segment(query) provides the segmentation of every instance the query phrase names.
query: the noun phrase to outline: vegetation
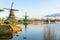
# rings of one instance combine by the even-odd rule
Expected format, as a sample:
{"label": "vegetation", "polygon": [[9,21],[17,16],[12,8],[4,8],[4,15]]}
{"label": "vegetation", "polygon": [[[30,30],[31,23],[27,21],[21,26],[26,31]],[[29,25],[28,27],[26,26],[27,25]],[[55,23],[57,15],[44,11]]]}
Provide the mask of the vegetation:
{"label": "vegetation", "polygon": [[1,9],[0,8],[0,12],[3,12],[5,10]]}

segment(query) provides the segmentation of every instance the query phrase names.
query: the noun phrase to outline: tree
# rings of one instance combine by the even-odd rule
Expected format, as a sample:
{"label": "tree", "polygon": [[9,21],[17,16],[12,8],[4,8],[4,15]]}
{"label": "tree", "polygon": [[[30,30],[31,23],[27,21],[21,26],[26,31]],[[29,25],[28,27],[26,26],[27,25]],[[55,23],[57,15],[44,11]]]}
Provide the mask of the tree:
{"label": "tree", "polygon": [[0,12],[3,12],[4,10],[5,9],[0,9]]}

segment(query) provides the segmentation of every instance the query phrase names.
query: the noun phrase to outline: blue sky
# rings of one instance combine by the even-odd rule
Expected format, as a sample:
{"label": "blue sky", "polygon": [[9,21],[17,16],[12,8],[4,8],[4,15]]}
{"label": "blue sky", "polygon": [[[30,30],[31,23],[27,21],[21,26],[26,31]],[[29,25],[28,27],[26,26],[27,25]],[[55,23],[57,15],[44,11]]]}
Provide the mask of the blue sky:
{"label": "blue sky", "polygon": [[[42,17],[46,15],[57,13],[60,13],[60,0],[0,0],[0,8],[10,8],[12,2],[14,2],[14,6],[13,7],[14,9],[18,9],[20,11],[15,12],[16,17],[23,17],[24,14],[25,16],[24,12],[26,11],[28,16],[31,17]],[[6,11],[0,13],[0,17],[5,17],[9,15],[9,11],[8,10],[4,10]]]}

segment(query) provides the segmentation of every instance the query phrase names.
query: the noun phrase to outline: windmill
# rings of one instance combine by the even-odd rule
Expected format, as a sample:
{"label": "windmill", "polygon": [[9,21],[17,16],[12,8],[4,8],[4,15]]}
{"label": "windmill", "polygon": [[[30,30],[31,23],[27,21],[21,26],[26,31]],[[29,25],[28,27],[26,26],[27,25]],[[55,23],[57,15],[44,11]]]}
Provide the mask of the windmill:
{"label": "windmill", "polygon": [[8,21],[10,19],[14,19],[15,20],[14,10],[15,11],[20,11],[16,9],[14,9],[12,8],[14,3],[12,1],[11,9],[7,8],[5,8],[3,9],[10,10],[10,13],[8,19],[7,17]]}
{"label": "windmill", "polygon": [[10,11],[10,13],[7,19],[8,20],[11,22],[15,22],[16,21],[14,13],[14,11],[20,11],[16,9],[13,9],[13,5],[14,3],[12,1],[11,8],[12,9],[7,8],[3,8]]}
{"label": "windmill", "polygon": [[24,20],[25,30],[26,31],[28,23],[28,19],[27,12],[25,12],[25,16]]}

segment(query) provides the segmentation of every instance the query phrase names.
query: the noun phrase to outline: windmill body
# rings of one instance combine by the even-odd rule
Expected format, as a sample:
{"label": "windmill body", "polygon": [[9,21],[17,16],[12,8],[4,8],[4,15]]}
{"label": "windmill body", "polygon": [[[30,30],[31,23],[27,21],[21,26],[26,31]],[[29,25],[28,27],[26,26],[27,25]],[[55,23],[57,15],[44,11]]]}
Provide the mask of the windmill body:
{"label": "windmill body", "polygon": [[3,8],[9,10],[10,10],[9,16],[8,17],[6,21],[9,21],[13,23],[14,22],[16,22],[15,15],[14,11],[19,11],[17,9],[13,9],[12,6],[13,8],[13,2],[12,2],[11,9],[7,8]]}

